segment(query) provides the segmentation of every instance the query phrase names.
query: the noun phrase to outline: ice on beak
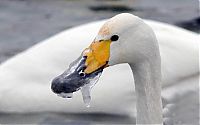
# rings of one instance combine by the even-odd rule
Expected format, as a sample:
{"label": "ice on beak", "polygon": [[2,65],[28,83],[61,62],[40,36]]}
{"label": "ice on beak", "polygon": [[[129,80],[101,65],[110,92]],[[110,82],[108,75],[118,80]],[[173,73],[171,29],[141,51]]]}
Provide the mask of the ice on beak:
{"label": "ice on beak", "polygon": [[90,81],[82,87],[81,86],[81,91],[84,104],[85,102],[86,107],[90,107],[91,97],[91,90],[98,81],[101,75],[101,73],[100,73],[92,79],[88,80]]}
{"label": "ice on beak", "polygon": [[[53,80],[53,88],[52,88],[55,93],[58,91],[57,95],[64,98],[70,99],[73,97],[73,93],[79,90],[81,90],[83,101],[85,103],[86,107],[88,107],[90,106],[91,96],[91,90],[97,82],[99,79],[102,73],[104,67],[102,67],[98,69],[93,72],[88,74],[83,72],[85,65],[85,61],[87,57],[84,57],[82,54],[80,57],[69,65],[69,67],[64,73],[57,77],[57,80]],[[85,75],[82,75],[83,74]]]}
{"label": "ice on beak", "polygon": [[64,98],[71,99],[73,97],[73,93],[67,93],[61,92],[63,93],[61,93],[57,95]]}

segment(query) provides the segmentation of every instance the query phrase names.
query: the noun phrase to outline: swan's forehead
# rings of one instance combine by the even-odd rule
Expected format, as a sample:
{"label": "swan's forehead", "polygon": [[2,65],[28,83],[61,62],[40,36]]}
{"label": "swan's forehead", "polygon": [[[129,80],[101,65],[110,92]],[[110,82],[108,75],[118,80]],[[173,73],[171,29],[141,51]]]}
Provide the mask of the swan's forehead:
{"label": "swan's forehead", "polygon": [[115,16],[107,21],[100,29],[97,36],[97,40],[99,40],[101,38],[107,39],[111,36],[117,34],[119,35],[125,33],[124,31],[128,30],[132,27],[131,26],[137,25],[138,23],[139,22],[137,17],[129,14],[120,14],[116,16]]}
{"label": "swan's forehead", "polygon": [[122,27],[118,24],[120,23],[118,23],[114,20],[108,20],[100,29],[96,38],[96,40],[100,40],[100,38],[106,40],[104,39],[109,39],[113,34],[120,33],[120,28]]}
{"label": "swan's forehead", "polygon": [[112,34],[113,30],[112,32],[112,27],[107,24],[109,23],[105,23],[100,29],[98,33],[95,38],[95,41],[106,40],[110,39],[110,38],[113,33]]}
{"label": "swan's forehead", "polygon": [[100,29],[98,35],[102,36],[106,36],[110,35],[111,29],[111,27],[107,24],[109,23],[105,23]]}

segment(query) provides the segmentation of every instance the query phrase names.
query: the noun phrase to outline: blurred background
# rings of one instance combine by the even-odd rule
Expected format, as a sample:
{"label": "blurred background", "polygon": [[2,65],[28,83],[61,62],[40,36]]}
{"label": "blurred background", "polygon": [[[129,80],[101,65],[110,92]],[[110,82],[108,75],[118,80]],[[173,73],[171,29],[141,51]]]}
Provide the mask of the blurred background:
{"label": "blurred background", "polygon": [[109,18],[119,13],[128,12],[134,14],[143,18],[150,19],[177,25],[199,33],[200,26],[199,28],[200,23],[199,10],[198,11],[199,5],[198,0],[0,0],[0,63],[1,63],[14,55],[47,38],[69,28],[82,24],[98,20]]}
{"label": "blurred background", "polygon": [[[68,29],[72,27],[87,23],[94,21],[105,19],[109,18],[119,13],[126,12],[131,13],[138,16],[142,18],[154,20],[164,22],[182,27],[195,32],[200,33],[200,29],[199,0],[0,0],[0,64],[18,53],[23,51],[37,43],[46,39],[60,32]],[[19,115],[1,114],[0,112],[0,121],[3,121],[4,123],[8,123],[12,121],[12,123],[34,123],[41,120],[41,116],[47,119],[40,124],[49,122],[53,124],[66,124],[66,118],[73,119],[73,115],[62,114],[44,114],[40,115],[36,114],[25,114]],[[132,123],[131,120],[121,116],[116,116],[113,120],[113,117],[108,115],[102,114],[93,114],[93,120],[102,121],[114,121],[122,123]],[[91,115],[80,115],[83,121],[91,117]],[[78,125],[81,123],[75,122],[71,122],[67,121],[71,125]]]}

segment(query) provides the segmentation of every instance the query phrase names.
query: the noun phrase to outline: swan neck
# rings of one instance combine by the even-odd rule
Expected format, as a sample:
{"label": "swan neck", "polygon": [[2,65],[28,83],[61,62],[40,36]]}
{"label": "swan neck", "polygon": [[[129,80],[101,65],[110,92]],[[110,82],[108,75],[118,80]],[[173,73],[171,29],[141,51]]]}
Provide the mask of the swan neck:
{"label": "swan neck", "polygon": [[137,113],[136,123],[139,124],[162,124],[162,111],[161,92],[161,72],[160,59],[158,56],[156,59],[152,59],[147,61],[138,63],[133,65],[134,64],[130,64],[134,76],[137,102],[136,101]]}

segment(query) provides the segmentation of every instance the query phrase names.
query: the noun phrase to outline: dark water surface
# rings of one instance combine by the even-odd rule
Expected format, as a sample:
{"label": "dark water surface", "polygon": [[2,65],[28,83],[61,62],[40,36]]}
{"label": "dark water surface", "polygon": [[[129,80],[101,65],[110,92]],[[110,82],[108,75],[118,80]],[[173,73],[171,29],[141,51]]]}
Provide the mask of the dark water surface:
{"label": "dark water surface", "polygon": [[[198,0],[0,0],[0,62],[4,61],[9,58],[16,54],[41,41],[53,35],[69,28],[75,26],[89,22],[112,17],[117,14],[123,12],[127,12],[132,13],[139,16],[143,18],[151,19],[178,25],[191,29],[197,29],[195,23],[190,24],[191,20],[198,17]],[[186,24],[179,23],[183,21],[190,21]],[[190,27],[193,25],[194,28]]]}
{"label": "dark water surface", "polygon": [[29,124],[48,125],[87,125],[102,124],[102,123],[110,125],[111,124],[131,124],[135,123],[135,120],[136,119],[125,116],[115,115],[110,114],[94,113],[87,114],[85,113],[79,113],[75,114],[73,113],[69,114],[63,113],[59,113],[48,112],[44,113],[38,113],[20,114],[0,114],[0,123],[3,124]]}

